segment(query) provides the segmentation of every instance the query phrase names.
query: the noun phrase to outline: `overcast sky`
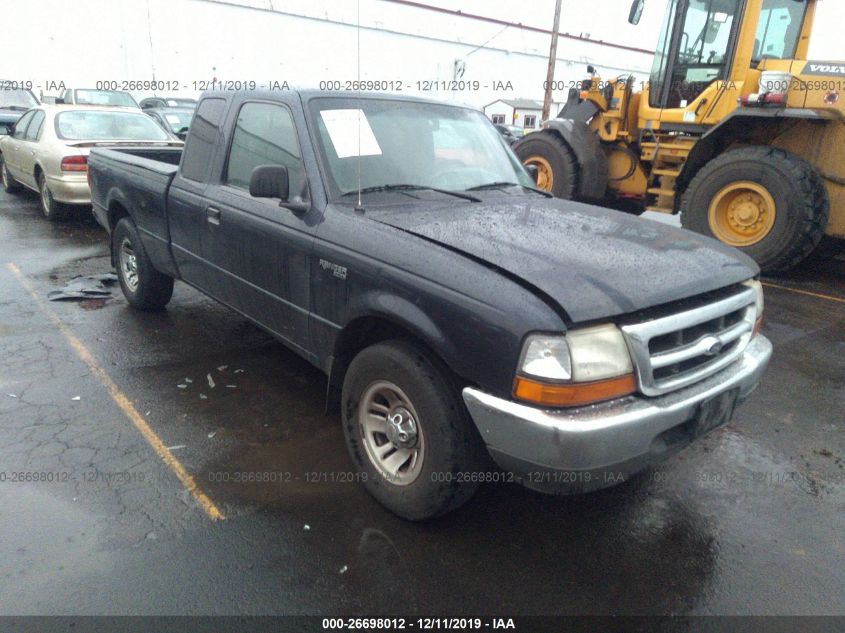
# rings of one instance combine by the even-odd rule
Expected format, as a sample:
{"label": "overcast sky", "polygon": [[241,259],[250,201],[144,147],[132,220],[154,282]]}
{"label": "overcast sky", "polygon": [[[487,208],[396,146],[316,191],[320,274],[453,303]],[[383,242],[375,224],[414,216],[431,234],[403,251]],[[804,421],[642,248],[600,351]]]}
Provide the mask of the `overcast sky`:
{"label": "overcast sky", "polygon": [[[626,23],[631,0],[562,0],[561,31],[576,35],[589,33],[592,38],[651,49],[655,48],[667,0],[646,0],[644,14],[637,28]],[[521,2],[512,0],[419,0],[425,3],[549,29],[552,27],[555,0],[525,0]],[[836,60],[845,59],[845,46],[842,42],[842,28],[845,23],[845,2],[841,0],[820,0],[816,18],[810,56],[817,59]]]}

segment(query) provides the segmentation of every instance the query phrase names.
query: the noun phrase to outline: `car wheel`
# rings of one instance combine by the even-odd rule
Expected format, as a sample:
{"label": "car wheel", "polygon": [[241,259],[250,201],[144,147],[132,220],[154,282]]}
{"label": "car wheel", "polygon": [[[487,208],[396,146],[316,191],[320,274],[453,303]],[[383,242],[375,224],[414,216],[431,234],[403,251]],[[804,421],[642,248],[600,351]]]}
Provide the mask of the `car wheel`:
{"label": "car wheel", "polygon": [[478,487],[478,477],[472,477],[483,465],[483,445],[467,413],[449,370],[437,359],[420,347],[400,340],[377,343],[363,350],[354,358],[347,371],[342,390],[342,412],[344,432],[349,452],[359,471],[363,483],[372,496],[398,516],[411,520],[423,520],[449,512],[469,500]]}
{"label": "car wheel", "polygon": [[45,218],[51,221],[57,221],[65,218],[68,214],[68,206],[56,201],[47,183],[46,178],[43,173],[40,173],[37,180],[42,212]]}
{"label": "car wheel", "polygon": [[21,187],[13,177],[9,171],[5,162],[0,157],[0,172],[2,179],[3,188],[6,193],[15,193],[20,191]]}
{"label": "car wheel", "polygon": [[123,218],[117,224],[113,233],[113,250],[117,264],[119,281],[124,295],[131,306],[137,309],[148,311],[163,309],[172,298],[174,279],[156,270],[145,251],[137,230],[131,219]]}

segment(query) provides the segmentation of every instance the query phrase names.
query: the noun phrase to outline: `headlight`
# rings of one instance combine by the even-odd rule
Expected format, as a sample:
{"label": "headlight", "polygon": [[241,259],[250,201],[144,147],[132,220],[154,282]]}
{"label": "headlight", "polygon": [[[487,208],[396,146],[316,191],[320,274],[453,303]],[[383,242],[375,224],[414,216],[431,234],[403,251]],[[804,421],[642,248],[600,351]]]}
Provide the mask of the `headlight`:
{"label": "headlight", "polygon": [[757,280],[750,280],[742,284],[753,289],[756,295],[755,302],[756,315],[753,332],[754,336],[758,333],[762,325],[762,321],[764,308],[764,294],[761,282]]}
{"label": "headlight", "polygon": [[572,330],[563,335],[536,334],[528,337],[524,345],[514,385],[514,395],[519,399],[550,406],[574,406],[608,399],[631,393],[636,389],[630,354],[622,334],[615,325],[607,324],[599,326]]}

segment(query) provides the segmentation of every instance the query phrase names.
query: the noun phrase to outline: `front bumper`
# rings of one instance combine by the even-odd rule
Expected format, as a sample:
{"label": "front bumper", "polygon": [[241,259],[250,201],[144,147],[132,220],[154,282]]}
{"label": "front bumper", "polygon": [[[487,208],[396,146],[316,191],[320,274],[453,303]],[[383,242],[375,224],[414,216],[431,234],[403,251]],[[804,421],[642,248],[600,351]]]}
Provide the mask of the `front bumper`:
{"label": "front bumper", "polygon": [[72,175],[54,176],[47,176],[47,184],[55,200],[62,203],[71,204],[86,205],[91,203],[90,189],[88,184],[86,175],[83,172],[81,175],[77,174]]}
{"label": "front bumper", "polygon": [[563,494],[583,492],[613,485],[677,452],[699,436],[697,425],[702,403],[728,391],[737,390],[737,403],[747,398],[759,383],[771,357],[772,345],[763,335],[757,335],[748,345],[739,359],[723,370],[693,385],[658,397],[630,396],[599,404],[570,409],[545,410],[495,397],[473,388],[463,389],[464,401],[494,461],[528,487],[541,491]]}

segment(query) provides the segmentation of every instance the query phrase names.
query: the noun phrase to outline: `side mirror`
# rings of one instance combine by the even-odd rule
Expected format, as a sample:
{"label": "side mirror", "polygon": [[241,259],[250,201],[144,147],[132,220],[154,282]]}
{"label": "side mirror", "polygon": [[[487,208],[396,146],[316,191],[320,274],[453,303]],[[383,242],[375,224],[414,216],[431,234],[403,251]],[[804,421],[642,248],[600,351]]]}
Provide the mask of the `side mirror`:
{"label": "side mirror", "polygon": [[532,164],[530,165],[525,165],[524,167],[526,171],[535,183],[536,185],[538,178],[538,169],[537,165]]}
{"label": "side mirror", "polygon": [[14,123],[6,126],[8,136],[12,136],[14,134],[16,125]]}
{"label": "side mirror", "polygon": [[259,165],[253,169],[250,179],[249,191],[251,196],[259,198],[277,198],[284,202],[288,201],[289,193],[289,177],[287,167],[278,165]]}
{"label": "side mirror", "polygon": [[644,0],[633,0],[629,14],[628,21],[631,25],[638,25],[640,21],[643,12],[644,6]]}

